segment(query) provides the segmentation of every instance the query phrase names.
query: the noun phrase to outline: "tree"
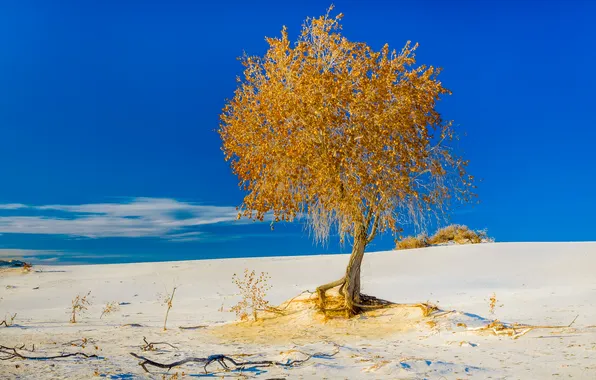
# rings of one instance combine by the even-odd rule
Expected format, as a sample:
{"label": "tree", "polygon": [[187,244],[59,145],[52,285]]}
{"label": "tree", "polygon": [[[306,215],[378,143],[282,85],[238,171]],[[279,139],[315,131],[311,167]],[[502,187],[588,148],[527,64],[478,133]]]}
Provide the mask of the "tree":
{"label": "tree", "polygon": [[443,120],[435,106],[440,97],[450,93],[437,78],[440,70],[433,67],[415,66],[415,46],[408,42],[400,52],[390,51],[388,45],[376,52],[365,43],[348,41],[341,33],[341,15],[330,17],[331,7],[325,16],[307,19],[296,42],[291,45],[285,26],[279,38],[266,38],[270,48],[263,57],[244,55],[241,60],[245,68],[233,98],[227,102],[222,112],[219,133],[223,143],[222,149],[246,194],[238,215],[262,221],[268,213],[273,215],[273,222],[288,221],[304,216],[317,241],[325,241],[332,231],[337,231],[342,241],[346,235],[353,239],[352,252],[344,277],[318,288],[321,308],[325,308],[325,291],[338,286],[346,314],[352,315],[367,307],[360,293],[360,268],[366,246],[381,232],[399,232],[405,223],[421,224],[431,215],[442,216],[453,199],[467,201],[472,195],[472,177],[466,174],[466,162],[455,155],[446,144],[454,139],[451,122]]}

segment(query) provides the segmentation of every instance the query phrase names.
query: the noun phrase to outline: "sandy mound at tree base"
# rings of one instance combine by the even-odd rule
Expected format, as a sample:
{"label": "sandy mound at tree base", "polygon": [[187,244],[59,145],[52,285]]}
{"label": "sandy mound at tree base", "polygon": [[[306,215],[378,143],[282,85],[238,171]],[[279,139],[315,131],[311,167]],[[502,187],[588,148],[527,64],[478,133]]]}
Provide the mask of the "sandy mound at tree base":
{"label": "sandy mound at tree base", "polygon": [[[248,343],[286,343],[305,344],[326,341],[342,342],[360,339],[376,339],[415,329],[424,317],[422,309],[416,305],[407,305],[393,304],[380,309],[368,311],[349,319],[327,316],[318,309],[316,303],[317,299],[316,295],[306,294],[287,301],[272,311],[259,313],[257,321],[246,321],[224,324],[210,329],[211,334],[222,339]],[[338,297],[337,292],[329,292],[327,299],[329,305],[335,304],[334,297]]]}

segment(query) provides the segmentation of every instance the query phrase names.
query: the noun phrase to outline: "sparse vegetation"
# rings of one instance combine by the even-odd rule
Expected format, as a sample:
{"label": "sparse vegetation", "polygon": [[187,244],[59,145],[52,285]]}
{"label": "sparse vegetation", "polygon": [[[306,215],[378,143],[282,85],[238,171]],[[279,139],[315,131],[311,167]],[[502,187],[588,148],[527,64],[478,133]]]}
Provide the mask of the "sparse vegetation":
{"label": "sparse vegetation", "polygon": [[105,315],[107,315],[119,310],[119,306],[117,302],[108,302],[102,311],[101,316],[100,314],[100,319]]}
{"label": "sparse vegetation", "polygon": [[491,297],[489,299],[489,313],[494,316],[496,304],[497,302],[496,295],[494,292]]}
{"label": "sparse vegetation", "polygon": [[464,225],[453,224],[446,227],[439,229],[435,234],[430,237],[423,233],[416,236],[410,236],[396,242],[396,249],[398,250],[429,247],[432,246],[454,244],[474,244],[490,242],[494,242],[493,238],[489,237],[486,230],[472,230],[468,227]]}
{"label": "sparse vegetation", "polygon": [[77,295],[72,301],[71,314],[70,323],[77,323],[77,315],[81,316],[80,315],[86,312],[87,308],[92,304],[89,299],[91,291],[90,291],[85,295]]}
{"label": "sparse vegetation", "polygon": [[167,321],[169,314],[170,309],[173,307],[173,302],[174,296],[177,288],[178,287],[174,286],[172,292],[165,297],[164,303],[167,307],[167,308],[164,321],[164,325],[163,330],[166,331],[167,329]]}
{"label": "sparse vegetation", "polygon": [[271,289],[271,287],[268,283],[270,277],[266,272],[262,272],[257,278],[256,272],[253,270],[249,272],[246,268],[244,272],[244,278],[241,278],[235,273],[232,278],[233,283],[237,286],[240,292],[239,294],[243,299],[229,310],[232,311],[242,320],[248,320],[250,314],[252,314],[254,320],[257,321],[257,311],[268,308],[269,302],[265,299],[267,291]]}

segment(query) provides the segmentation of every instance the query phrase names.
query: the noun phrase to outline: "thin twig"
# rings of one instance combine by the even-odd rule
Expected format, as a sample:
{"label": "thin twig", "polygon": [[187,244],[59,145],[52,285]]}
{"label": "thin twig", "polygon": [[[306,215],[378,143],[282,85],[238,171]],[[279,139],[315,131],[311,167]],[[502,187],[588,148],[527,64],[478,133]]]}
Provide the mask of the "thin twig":
{"label": "thin twig", "polygon": [[5,325],[3,326],[9,327],[13,325],[14,323],[14,319],[16,318],[17,314],[16,312],[10,319],[10,321],[9,323],[7,318],[0,322],[0,326]]}
{"label": "thin twig", "polygon": [[184,330],[191,330],[204,328],[209,327],[206,325],[198,325],[194,326],[179,326],[179,329]]}
{"label": "thin twig", "polygon": [[177,347],[169,343],[165,342],[148,342],[146,339],[146,337],[143,337],[143,341],[145,342],[145,345],[140,348],[144,351],[152,351],[156,350],[155,345],[167,345],[175,349],[177,349]]}

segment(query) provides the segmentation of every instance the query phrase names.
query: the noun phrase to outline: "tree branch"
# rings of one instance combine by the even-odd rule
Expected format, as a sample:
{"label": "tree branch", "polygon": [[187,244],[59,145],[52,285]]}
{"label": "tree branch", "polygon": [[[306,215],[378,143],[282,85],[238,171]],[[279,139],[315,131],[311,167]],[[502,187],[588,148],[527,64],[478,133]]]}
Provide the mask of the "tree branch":
{"label": "tree branch", "polygon": [[366,241],[366,244],[369,244],[375,238],[378,228],[379,219],[377,214],[375,213],[373,222],[372,229],[369,234]]}

